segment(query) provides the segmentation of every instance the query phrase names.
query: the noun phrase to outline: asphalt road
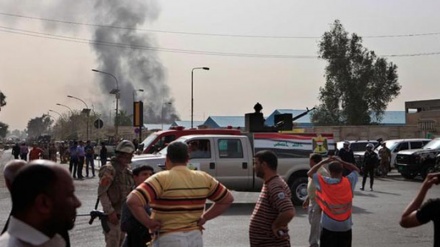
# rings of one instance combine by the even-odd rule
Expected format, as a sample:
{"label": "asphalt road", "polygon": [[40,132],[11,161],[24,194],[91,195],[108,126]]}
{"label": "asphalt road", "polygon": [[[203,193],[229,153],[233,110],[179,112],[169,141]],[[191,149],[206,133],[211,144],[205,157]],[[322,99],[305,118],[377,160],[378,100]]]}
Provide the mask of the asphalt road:
{"label": "asphalt road", "polygon": [[[421,185],[421,181],[413,181],[405,180],[396,173],[391,173],[390,177],[376,179],[374,192],[366,191],[359,191],[359,183],[356,187],[354,200],[353,219],[354,223],[353,230],[353,246],[391,246],[425,247],[433,246],[433,227],[432,223],[413,229],[402,229],[398,223],[402,212],[418,191]],[[216,247],[231,246],[236,247],[249,246],[248,233],[248,224],[258,193],[250,192],[233,192],[235,199],[233,206],[223,215],[205,224],[204,241],[206,247]],[[89,247],[104,246],[104,239],[98,219],[92,225],[88,225],[89,217],[77,217],[75,228],[70,232],[72,246]],[[293,221],[289,224],[292,246],[308,246],[308,239],[309,225],[306,211],[300,207],[296,207],[296,215]],[[75,181],[76,193],[83,204],[77,213],[87,213],[93,208],[96,201],[96,190],[98,178]],[[0,210],[3,220],[0,219],[0,227],[3,227],[11,206],[9,195],[4,185],[3,176],[0,176]],[[0,149],[0,167],[2,172],[5,163],[11,158],[9,150],[3,153]],[[429,190],[428,197],[440,197],[440,185]],[[67,165],[63,165],[67,170]]]}

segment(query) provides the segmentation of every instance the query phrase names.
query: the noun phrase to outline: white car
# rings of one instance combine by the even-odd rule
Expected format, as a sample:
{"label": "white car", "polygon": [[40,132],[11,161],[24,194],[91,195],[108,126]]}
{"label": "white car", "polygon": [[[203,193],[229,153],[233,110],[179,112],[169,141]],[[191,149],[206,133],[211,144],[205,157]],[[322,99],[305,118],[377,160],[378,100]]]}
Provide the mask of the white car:
{"label": "white car", "polygon": [[[390,149],[391,153],[391,160],[390,164],[391,168],[395,168],[396,166],[396,157],[398,152],[400,151],[416,149],[420,149],[426,144],[431,141],[431,139],[421,138],[412,138],[410,139],[400,139],[386,140],[385,143],[387,148]],[[378,146],[374,151],[378,153],[382,146]]]}

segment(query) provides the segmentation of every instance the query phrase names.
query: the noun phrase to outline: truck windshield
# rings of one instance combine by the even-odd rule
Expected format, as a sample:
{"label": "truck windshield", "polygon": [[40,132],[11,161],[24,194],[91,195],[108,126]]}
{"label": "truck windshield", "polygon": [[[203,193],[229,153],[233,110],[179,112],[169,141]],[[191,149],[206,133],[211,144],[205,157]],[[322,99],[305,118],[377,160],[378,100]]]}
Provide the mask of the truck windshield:
{"label": "truck windshield", "polygon": [[152,133],[140,144],[143,144],[144,149],[150,146],[153,141],[156,140],[156,139],[158,135],[156,133]]}
{"label": "truck windshield", "polygon": [[440,139],[435,139],[431,141],[424,146],[423,149],[440,149]]}

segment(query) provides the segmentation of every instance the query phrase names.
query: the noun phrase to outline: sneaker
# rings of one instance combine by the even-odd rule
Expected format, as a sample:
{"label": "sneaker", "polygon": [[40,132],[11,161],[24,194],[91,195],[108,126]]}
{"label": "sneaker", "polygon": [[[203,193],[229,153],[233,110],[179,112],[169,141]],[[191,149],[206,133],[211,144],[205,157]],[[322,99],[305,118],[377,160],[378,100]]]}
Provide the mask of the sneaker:
{"label": "sneaker", "polygon": [[359,189],[362,191],[364,191],[364,188],[362,187]]}
{"label": "sneaker", "polygon": [[370,188],[370,191],[373,191],[373,188]]}

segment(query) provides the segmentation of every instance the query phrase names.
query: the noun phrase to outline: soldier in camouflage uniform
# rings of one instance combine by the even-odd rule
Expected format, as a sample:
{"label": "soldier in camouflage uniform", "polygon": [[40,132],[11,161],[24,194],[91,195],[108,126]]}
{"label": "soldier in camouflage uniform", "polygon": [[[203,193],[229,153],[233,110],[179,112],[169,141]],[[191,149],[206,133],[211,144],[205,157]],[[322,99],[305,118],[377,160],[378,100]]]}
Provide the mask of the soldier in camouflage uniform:
{"label": "soldier in camouflage uniform", "polygon": [[134,185],[134,181],[131,172],[127,166],[131,163],[131,159],[135,150],[133,143],[124,139],[116,146],[115,150],[116,156],[112,158],[110,162],[100,168],[99,175],[100,180],[98,190],[98,196],[104,211],[108,216],[108,223],[110,230],[107,234],[104,232],[106,244],[107,247],[120,247],[124,238],[124,234],[120,229],[120,218],[122,206],[131,190]]}

